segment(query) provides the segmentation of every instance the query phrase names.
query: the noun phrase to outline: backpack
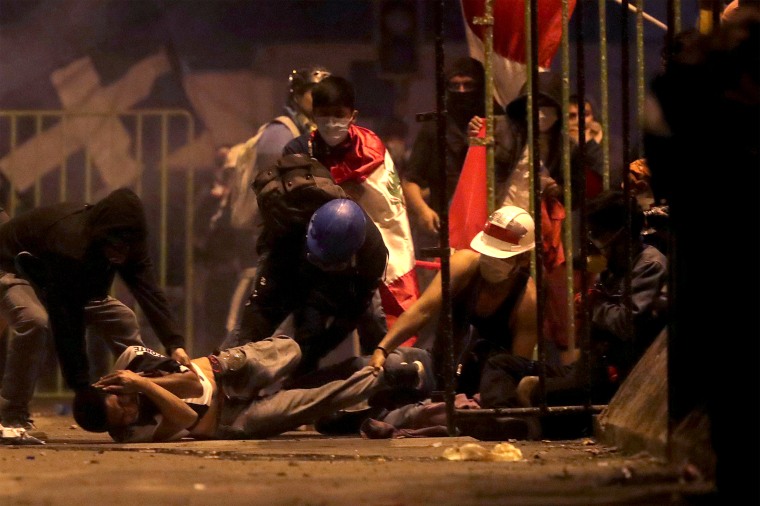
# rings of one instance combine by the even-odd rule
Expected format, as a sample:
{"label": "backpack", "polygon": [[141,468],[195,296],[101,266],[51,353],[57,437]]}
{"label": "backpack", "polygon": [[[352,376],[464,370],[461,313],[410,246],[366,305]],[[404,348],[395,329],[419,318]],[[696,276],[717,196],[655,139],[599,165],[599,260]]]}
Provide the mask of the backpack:
{"label": "backpack", "polygon": [[275,122],[281,123],[289,128],[294,138],[300,135],[299,130],[293,120],[286,116],[280,116],[260,126],[255,135],[243,143],[235,145],[230,151],[230,158],[234,160],[234,171],[230,184],[230,192],[228,198],[228,205],[230,212],[230,224],[235,229],[254,229],[258,208],[256,196],[252,190],[252,184],[255,177],[263,168],[254,166],[257,155],[257,144],[266,127]]}
{"label": "backpack", "polygon": [[286,237],[293,236],[302,241],[310,219],[315,210],[327,202],[337,198],[348,198],[343,188],[335,183],[329,170],[317,160],[308,155],[299,153],[286,155],[280,158],[275,165],[258,172],[252,184],[263,221],[263,230],[259,240],[259,249],[266,247],[264,243]]}

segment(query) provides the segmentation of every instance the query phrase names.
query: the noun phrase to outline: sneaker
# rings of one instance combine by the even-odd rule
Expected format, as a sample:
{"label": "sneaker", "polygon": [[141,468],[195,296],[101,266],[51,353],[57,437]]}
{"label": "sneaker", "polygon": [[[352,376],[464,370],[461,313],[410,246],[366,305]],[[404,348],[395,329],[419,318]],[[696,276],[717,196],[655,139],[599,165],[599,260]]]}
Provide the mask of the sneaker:
{"label": "sneaker", "polygon": [[0,426],[0,444],[5,445],[44,445],[45,442],[31,435],[24,428],[12,428]]}
{"label": "sneaker", "polygon": [[432,358],[429,352],[423,349],[412,347],[400,347],[393,351],[401,356],[402,364],[407,363],[413,364],[416,369],[416,380],[413,386],[423,397],[428,397],[435,388],[435,378],[433,368]]}

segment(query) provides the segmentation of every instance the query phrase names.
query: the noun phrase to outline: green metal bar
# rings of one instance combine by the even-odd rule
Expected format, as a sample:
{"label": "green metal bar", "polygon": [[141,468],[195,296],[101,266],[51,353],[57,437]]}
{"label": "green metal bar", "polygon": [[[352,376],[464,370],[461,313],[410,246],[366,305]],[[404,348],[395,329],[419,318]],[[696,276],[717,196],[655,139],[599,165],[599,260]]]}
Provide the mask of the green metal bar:
{"label": "green metal bar", "polygon": [[[537,74],[532,71],[534,63],[531,48],[533,35],[530,30],[532,11],[534,6],[531,0],[524,0],[524,21],[526,56],[526,89],[528,90],[527,97],[526,113],[527,121],[527,140],[529,148],[529,165],[531,169],[529,172],[529,188],[533,188],[536,175],[533,170],[535,158],[539,154],[533,149],[535,137],[539,134],[534,128],[532,119],[534,106],[533,81]],[[536,222],[540,220],[535,219],[536,215],[533,208],[533,199],[529,199],[529,211]],[[533,271],[535,274],[535,249],[532,254]]]}
{"label": "green metal bar", "polygon": [[[61,168],[59,174],[59,201],[63,202],[67,199],[68,179],[68,167],[67,165],[68,161],[66,156],[62,152],[61,161]],[[68,127],[68,116],[64,113],[61,117],[61,131],[62,141],[65,141]]]}
{"label": "green metal bar", "polygon": [[143,113],[136,115],[135,135],[136,139],[135,144],[135,158],[138,164],[139,170],[139,174],[135,183],[135,192],[138,196],[142,197],[142,181],[144,168],[143,163]]}
{"label": "green metal bar", "polygon": [[[562,131],[562,170],[564,181],[571,181],[571,146],[569,132],[567,127],[569,120],[570,70],[569,37],[569,0],[562,0],[561,74],[562,78],[562,114],[565,119]],[[572,336],[573,342],[569,345],[574,347],[575,339],[574,298],[573,237],[573,218],[571,212],[567,212],[563,229],[563,244],[565,245],[566,293],[567,319],[566,323],[569,336]],[[572,208],[572,194],[570,184],[565,184],[563,188],[564,202],[567,210]]]}
{"label": "green metal bar", "polygon": [[[193,306],[194,284],[194,202],[195,188],[194,181],[195,173],[194,169],[187,169],[186,178],[186,192],[185,205],[186,209],[185,220],[185,310],[185,336],[188,347],[188,353],[192,353],[194,348],[194,310]],[[187,128],[188,132],[187,143],[190,144],[194,137],[194,125],[192,116],[187,113]]]}
{"label": "green metal bar", "polygon": [[161,114],[161,132],[160,169],[160,231],[159,278],[160,286],[165,289],[167,281],[168,234],[168,167],[167,163],[168,151],[167,118],[167,114]]}
{"label": "green metal bar", "polygon": [[610,168],[611,164],[610,155],[610,128],[609,105],[609,71],[606,16],[606,0],[599,0],[599,46],[600,84],[602,129],[603,133],[602,143],[603,159],[603,187],[606,191],[610,186]]}
{"label": "green metal bar", "polygon": [[493,131],[494,125],[493,102],[493,27],[494,20],[493,15],[493,0],[488,0],[485,4],[485,11],[483,17],[478,17],[473,20],[475,24],[484,26],[484,40],[485,98],[486,124],[485,135],[487,182],[488,208],[489,216],[494,210],[495,188],[494,165],[494,150]]}
{"label": "green metal bar", "polygon": [[636,5],[637,9],[636,16],[636,32],[637,76],[637,123],[638,125],[637,154],[640,159],[644,157],[643,133],[644,127],[644,108],[646,93],[645,60],[644,35],[644,0],[636,0]]}
{"label": "green metal bar", "polygon": [[[41,199],[41,179],[36,179],[34,183],[34,206],[37,207],[40,205]],[[42,132],[42,116],[39,114],[35,114],[35,134],[38,135]]]}
{"label": "green metal bar", "polygon": [[682,13],[681,4],[680,0],[673,0],[674,22],[674,33],[679,33],[682,29]]}
{"label": "green metal bar", "polygon": [[[14,163],[14,156],[18,141],[18,137],[17,116],[11,112],[10,123],[10,167],[13,167]],[[18,204],[14,182],[10,181],[10,188],[8,208],[8,213],[11,217],[15,215],[15,211]]]}

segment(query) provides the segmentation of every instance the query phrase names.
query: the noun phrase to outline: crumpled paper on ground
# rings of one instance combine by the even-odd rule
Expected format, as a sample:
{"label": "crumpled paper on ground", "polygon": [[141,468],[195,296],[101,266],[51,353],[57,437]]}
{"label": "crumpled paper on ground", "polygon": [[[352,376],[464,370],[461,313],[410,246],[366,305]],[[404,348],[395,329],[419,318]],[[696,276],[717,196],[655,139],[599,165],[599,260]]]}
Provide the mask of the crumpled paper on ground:
{"label": "crumpled paper on ground", "polygon": [[496,445],[490,451],[486,448],[478,444],[472,443],[468,443],[461,446],[455,446],[444,449],[443,458],[448,460],[457,461],[518,461],[524,459],[521,450],[510,443],[500,443]]}

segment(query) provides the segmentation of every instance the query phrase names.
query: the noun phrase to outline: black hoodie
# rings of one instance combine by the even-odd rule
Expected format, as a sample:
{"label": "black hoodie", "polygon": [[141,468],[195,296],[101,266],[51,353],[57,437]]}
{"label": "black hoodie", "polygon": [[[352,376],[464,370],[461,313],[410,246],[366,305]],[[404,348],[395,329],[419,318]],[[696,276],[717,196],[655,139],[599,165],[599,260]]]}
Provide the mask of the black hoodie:
{"label": "black hoodie", "polygon": [[[146,243],[147,229],[143,206],[138,196],[130,190],[122,188],[114,191],[95,205],[64,203],[36,208],[14,218],[0,227],[0,276],[4,271],[20,275],[14,263],[15,255],[26,250],[39,259],[38,275],[32,280],[47,310],[63,374],[70,388],[77,388],[88,384],[88,370],[85,347],[84,307],[88,301],[104,299],[109,293],[114,277],[118,273],[132,294],[168,353],[179,347],[185,347],[184,338],[179,332],[165,295],[158,283]],[[101,247],[108,241],[123,241],[130,245],[127,261],[120,265],[110,264]]]}

